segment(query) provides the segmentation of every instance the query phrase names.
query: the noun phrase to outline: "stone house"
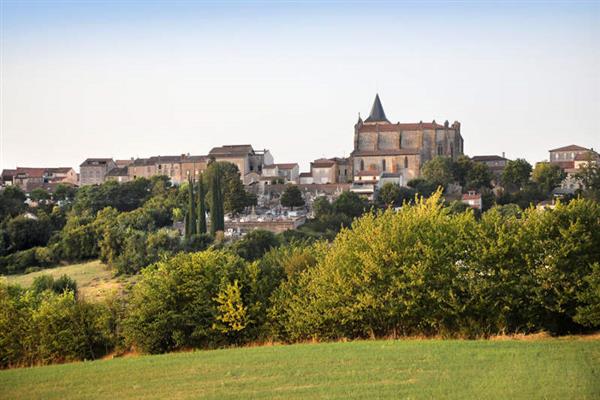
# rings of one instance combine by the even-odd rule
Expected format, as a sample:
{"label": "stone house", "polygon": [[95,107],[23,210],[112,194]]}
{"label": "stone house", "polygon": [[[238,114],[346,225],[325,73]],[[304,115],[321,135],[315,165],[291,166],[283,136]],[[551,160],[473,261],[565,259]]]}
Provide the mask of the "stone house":
{"label": "stone house", "polygon": [[480,163],[487,165],[491,172],[497,177],[501,175],[506,165],[509,160],[503,156],[493,155],[482,155],[470,157],[473,162]]}
{"label": "stone house", "polygon": [[[62,184],[75,186],[78,182],[77,178],[77,174],[73,168],[69,167],[45,168],[17,167],[12,174],[12,181],[10,184],[20,187],[23,191],[28,192],[37,188],[43,188],[49,191],[53,191],[58,184]],[[3,178],[9,179],[8,174],[7,176]]]}
{"label": "stone house", "polygon": [[275,179],[280,178],[287,183],[299,183],[299,165],[296,163],[277,163],[279,164],[264,165],[262,169],[262,175],[263,177]]}
{"label": "stone house", "polygon": [[273,165],[273,158],[269,150],[254,150],[252,146],[248,144],[249,145],[226,145],[212,148],[207,157],[216,161],[226,161],[235,164],[240,172],[241,178],[245,184],[249,183],[248,179],[246,175],[252,172],[262,174],[263,165]]}
{"label": "stone house", "polygon": [[464,203],[475,209],[482,210],[482,195],[474,191],[470,191],[467,193],[463,194],[461,199],[463,203]]}
{"label": "stone house", "polygon": [[87,158],[80,166],[80,177],[79,182],[80,186],[96,184],[102,184],[105,180],[106,174],[111,170],[117,166],[112,158]]}
{"label": "stone house", "polygon": [[377,94],[369,117],[363,121],[360,117],[355,125],[354,140],[354,149],[352,153],[354,175],[361,171],[389,172],[402,174],[404,182],[420,176],[420,168],[425,162],[439,155],[450,157],[454,159],[463,154],[463,139],[460,132],[461,124],[456,120],[451,126],[447,120],[444,124],[439,124],[434,121],[430,123],[392,123],[387,119],[378,95]]}

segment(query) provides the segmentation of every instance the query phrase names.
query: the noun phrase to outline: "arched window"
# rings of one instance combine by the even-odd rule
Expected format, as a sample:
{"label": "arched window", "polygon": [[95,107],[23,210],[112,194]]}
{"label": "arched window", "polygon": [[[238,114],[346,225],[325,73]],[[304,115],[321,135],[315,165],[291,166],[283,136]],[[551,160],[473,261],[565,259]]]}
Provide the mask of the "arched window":
{"label": "arched window", "polygon": [[384,158],[382,161],[382,171],[386,171],[386,161]]}
{"label": "arched window", "polygon": [[408,168],[408,160],[407,156],[405,156],[404,161],[404,168]]}
{"label": "arched window", "polygon": [[364,171],[364,160],[360,160],[360,170],[363,171]]}

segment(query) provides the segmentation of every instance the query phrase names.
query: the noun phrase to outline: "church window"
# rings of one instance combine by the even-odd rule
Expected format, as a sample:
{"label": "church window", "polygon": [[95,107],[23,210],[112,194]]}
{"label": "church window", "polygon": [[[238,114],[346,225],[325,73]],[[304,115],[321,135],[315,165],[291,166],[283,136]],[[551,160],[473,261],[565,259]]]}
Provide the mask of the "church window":
{"label": "church window", "polygon": [[385,171],[386,171],[386,161],[384,158],[382,161],[382,170]]}
{"label": "church window", "polygon": [[404,161],[404,168],[408,168],[408,160],[407,156],[405,156]]}
{"label": "church window", "polygon": [[451,158],[454,158],[454,145],[452,144],[451,143],[450,148]]}
{"label": "church window", "polygon": [[360,160],[360,170],[363,171],[364,171],[364,160]]}
{"label": "church window", "polygon": [[443,153],[443,148],[442,144],[438,144],[437,150],[437,154],[440,155],[444,154]]}

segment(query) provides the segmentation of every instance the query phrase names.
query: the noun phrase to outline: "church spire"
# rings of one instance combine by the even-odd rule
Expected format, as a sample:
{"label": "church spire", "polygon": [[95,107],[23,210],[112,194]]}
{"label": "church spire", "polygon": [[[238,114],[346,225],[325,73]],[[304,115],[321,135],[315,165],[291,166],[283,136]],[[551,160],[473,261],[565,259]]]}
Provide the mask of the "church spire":
{"label": "church spire", "polygon": [[375,100],[372,107],[371,112],[369,116],[365,121],[366,122],[385,122],[390,123],[387,119],[384,112],[380,99],[378,94],[376,94]]}

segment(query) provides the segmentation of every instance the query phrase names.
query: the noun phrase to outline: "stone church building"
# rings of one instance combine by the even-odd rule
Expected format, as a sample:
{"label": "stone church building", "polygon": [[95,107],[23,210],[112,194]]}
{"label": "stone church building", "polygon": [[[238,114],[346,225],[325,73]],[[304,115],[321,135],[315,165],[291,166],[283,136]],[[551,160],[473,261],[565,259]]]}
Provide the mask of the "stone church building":
{"label": "stone church building", "polygon": [[451,126],[447,120],[443,125],[435,122],[427,123],[422,122],[414,123],[391,123],[386,117],[379,97],[377,94],[369,117],[363,121],[360,117],[355,125],[354,144],[354,149],[351,154],[355,176],[359,175],[361,171],[387,172],[402,175],[404,183],[420,176],[420,168],[427,161],[439,155],[455,158],[463,154],[463,139],[460,132],[460,123],[456,120]]}

